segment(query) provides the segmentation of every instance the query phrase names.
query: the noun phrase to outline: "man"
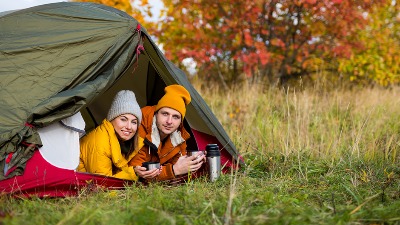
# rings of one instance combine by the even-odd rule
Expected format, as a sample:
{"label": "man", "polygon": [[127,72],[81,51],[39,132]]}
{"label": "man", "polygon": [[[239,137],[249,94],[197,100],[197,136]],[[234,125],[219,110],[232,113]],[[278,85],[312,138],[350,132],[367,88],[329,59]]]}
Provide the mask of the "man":
{"label": "man", "polygon": [[[167,180],[172,179],[184,174],[196,172],[205,161],[205,155],[201,153],[193,156],[186,156],[186,149],[187,145],[186,141],[191,136],[185,129],[183,125],[183,121],[186,111],[186,105],[190,104],[191,98],[189,93],[182,85],[171,85],[166,87],[164,96],[158,101],[157,105],[144,107],[142,110],[143,119],[139,128],[139,136],[144,138],[144,145],[135,157],[130,161],[130,165],[133,166],[135,171],[138,176],[146,179]],[[155,162],[160,162],[161,168],[161,174],[155,175],[150,171],[146,171],[146,168],[141,166],[143,162]]]}

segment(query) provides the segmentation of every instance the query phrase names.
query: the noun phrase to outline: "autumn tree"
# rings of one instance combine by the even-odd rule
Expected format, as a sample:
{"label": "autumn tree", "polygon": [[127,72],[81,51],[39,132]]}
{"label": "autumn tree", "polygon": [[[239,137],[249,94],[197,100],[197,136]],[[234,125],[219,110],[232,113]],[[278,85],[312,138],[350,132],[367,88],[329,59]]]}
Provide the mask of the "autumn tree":
{"label": "autumn tree", "polygon": [[342,58],[338,61],[340,62],[339,71],[351,80],[363,83],[376,83],[383,86],[400,83],[400,4],[396,3],[396,1],[388,1],[387,4],[374,6],[370,14],[366,15],[369,22],[367,27],[364,29],[359,29],[356,33],[356,37],[363,45],[359,48],[353,50],[348,58]]}
{"label": "autumn tree", "polygon": [[[289,79],[324,73],[333,76],[343,75],[352,80],[374,81],[383,85],[400,82],[398,75],[399,11],[397,1],[389,0],[289,0],[221,0],[217,1],[205,0],[162,0],[166,7],[161,13],[165,19],[157,23],[146,21],[151,15],[151,7],[147,0],[137,0],[133,2],[126,0],[77,0],[83,2],[95,2],[111,6],[124,11],[136,18],[158,41],[169,59],[183,68],[182,62],[187,58],[196,63],[198,76],[217,79],[226,86],[226,81],[236,81],[244,74],[255,80],[267,78],[271,83],[284,82]],[[132,5],[139,6],[135,9]]]}
{"label": "autumn tree", "polygon": [[212,78],[218,78],[223,82],[237,79],[242,73],[254,79],[268,78],[270,82],[281,82],[293,77],[306,76],[313,73],[316,69],[337,70],[336,59],[343,57],[350,57],[353,48],[358,48],[362,45],[353,37],[356,31],[365,27],[368,21],[363,15],[369,12],[371,6],[386,1],[382,0],[369,1],[347,0],[258,0],[163,0],[166,8],[164,12],[165,19],[156,35],[162,44],[168,58],[177,64],[190,57],[197,65],[197,71],[200,76]]}

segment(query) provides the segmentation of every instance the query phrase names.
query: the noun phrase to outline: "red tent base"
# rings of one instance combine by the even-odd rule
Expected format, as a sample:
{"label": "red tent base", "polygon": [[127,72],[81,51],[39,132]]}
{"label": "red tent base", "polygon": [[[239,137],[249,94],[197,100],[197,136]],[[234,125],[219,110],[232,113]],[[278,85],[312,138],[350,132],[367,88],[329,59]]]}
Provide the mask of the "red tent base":
{"label": "red tent base", "polygon": [[[128,186],[138,184],[133,181],[128,181],[106,176],[88,173],[77,172],[73,170],[59,168],[54,166],[44,159],[38,149],[28,161],[23,175],[0,181],[0,193],[14,195],[12,196],[30,197],[34,196],[39,197],[59,197],[76,196],[82,193],[86,190],[92,191],[102,189],[122,189]],[[207,144],[213,143],[217,143],[221,150],[221,159],[222,173],[226,173],[235,167],[232,157],[220,144],[216,138],[210,135],[191,129],[194,135],[200,150],[204,150]],[[163,182],[168,185],[177,185],[185,183],[189,180],[198,178],[203,176],[207,176],[208,172],[207,167],[203,166],[200,170],[188,177],[187,175]],[[146,185],[148,183],[144,181],[142,184]]]}
{"label": "red tent base", "polygon": [[27,162],[24,174],[20,176],[16,176],[6,180],[0,181],[0,193],[11,194],[16,196],[29,197],[35,196],[40,197],[59,197],[76,196],[85,190],[92,190],[101,188],[112,189],[122,189],[127,185],[131,185],[133,182],[105,176],[93,174],[77,172],[73,170],[64,169],[53,166],[43,158],[39,151],[35,151],[34,155]]}
{"label": "red tent base", "polygon": [[[212,136],[196,130],[195,129],[191,129],[192,132],[196,140],[199,149],[201,150],[205,150],[208,143],[209,144],[218,144],[220,150],[221,156],[221,161],[222,173],[225,173],[230,172],[231,169],[236,169],[236,165],[234,159],[230,153],[222,146],[216,137]],[[239,156],[240,160],[243,160],[241,156]]]}

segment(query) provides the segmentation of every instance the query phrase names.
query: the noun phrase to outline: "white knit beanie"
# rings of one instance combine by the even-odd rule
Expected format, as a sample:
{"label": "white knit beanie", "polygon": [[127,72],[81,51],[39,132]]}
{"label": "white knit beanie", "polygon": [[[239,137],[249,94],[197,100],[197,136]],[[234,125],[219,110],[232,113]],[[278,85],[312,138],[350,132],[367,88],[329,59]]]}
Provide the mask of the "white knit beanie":
{"label": "white knit beanie", "polygon": [[107,118],[108,121],[111,121],[120,115],[125,114],[131,114],[137,117],[138,121],[138,124],[140,124],[142,119],[142,115],[140,107],[137,102],[136,99],[135,95],[132,91],[128,90],[121,90],[115,96],[108,113]]}

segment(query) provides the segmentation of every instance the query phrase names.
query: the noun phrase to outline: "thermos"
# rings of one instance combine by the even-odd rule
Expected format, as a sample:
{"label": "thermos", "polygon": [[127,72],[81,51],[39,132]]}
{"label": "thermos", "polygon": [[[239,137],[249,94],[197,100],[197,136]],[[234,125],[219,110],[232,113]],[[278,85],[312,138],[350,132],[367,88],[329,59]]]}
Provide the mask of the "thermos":
{"label": "thermos", "polygon": [[207,154],[206,155],[207,160],[208,164],[209,173],[210,181],[213,182],[218,179],[221,173],[221,168],[220,153],[219,148],[217,144],[208,144],[206,147]]}

